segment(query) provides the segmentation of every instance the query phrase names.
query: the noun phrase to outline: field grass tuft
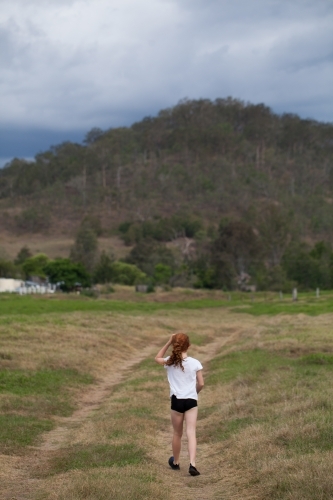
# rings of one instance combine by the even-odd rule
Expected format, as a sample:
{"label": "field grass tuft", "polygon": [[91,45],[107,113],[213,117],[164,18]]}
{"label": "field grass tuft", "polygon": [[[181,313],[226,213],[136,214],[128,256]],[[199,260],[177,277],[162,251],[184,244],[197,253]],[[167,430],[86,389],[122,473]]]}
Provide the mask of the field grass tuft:
{"label": "field grass tuft", "polygon": [[145,454],[143,450],[131,443],[127,444],[125,443],[120,445],[106,444],[76,445],[66,449],[62,449],[54,458],[50,460],[48,474],[55,474],[72,470],[88,469],[102,467],[123,467],[127,465],[133,465],[138,464],[145,459]]}
{"label": "field grass tuft", "polygon": [[0,392],[8,392],[22,396],[33,394],[53,395],[60,392],[63,387],[68,387],[68,385],[83,384],[92,384],[93,378],[86,374],[81,374],[75,370],[67,369],[59,369],[57,370],[42,370],[34,372],[29,372],[21,370],[4,370],[0,371]]}
{"label": "field grass tuft", "polygon": [[12,356],[9,354],[4,352],[0,352],[0,359],[3,360],[12,360]]}
{"label": "field grass tuft", "polygon": [[41,433],[52,429],[54,425],[52,421],[38,418],[12,414],[7,414],[5,415],[0,415],[0,444],[2,453],[11,453],[20,452],[21,447],[25,447],[34,444]]}
{"label": "field grass tuft", "polygon": [[331,355],[324,353],[313,353],[306,356],[304,356],[299,360],[301,364],[306,365],[324,365],[328,367],[332,367],[333,369],[333,355]]}
{"label": "field grass tuft", "polygon": [[224,355],[219,356],[213,359],[209,365],[209,374],[207,378],[207,383],[210,384],[229,382],[237,378],[243,378],[249,381],[254,381],[263,376],[264,373],[270,370],[278,365],[283,366],[289,363],[289,360],[277,354],[261,349],[253,349],[255,350],[237,351]]}

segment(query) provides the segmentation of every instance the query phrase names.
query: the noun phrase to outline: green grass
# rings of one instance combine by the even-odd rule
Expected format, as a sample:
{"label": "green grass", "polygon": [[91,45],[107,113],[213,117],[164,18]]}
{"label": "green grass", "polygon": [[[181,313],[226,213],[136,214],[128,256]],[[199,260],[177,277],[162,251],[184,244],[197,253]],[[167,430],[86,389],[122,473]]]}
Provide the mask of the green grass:
{"label": "green grass", "polygon": [[[160,478],[150,471],[144,472],[140,469],[132,467],[128,470],[114,467],[114,468],[104,469],[106,468],[85,470],[72,476],[70,483],[61,482],[56,489],[56,500],[146,500],[150,499],[159,500],[170,500],[170,492],[160,485]],[[36,500],[49,500],[50,496],[50,490],[46,487],[44,491],[40,490],[34,498]]]}
{"label": "green grass", "polygon": [[71,415],[74,408],[69,398],[63,395],[60,396],[56,395],[52,395],[48,397],[44,395],[35,395],[21,396],[7,393],[4,397],[0,399],[0,413],[16,413],[32,416],[46,418],[53,415],[65,417]]}
{"label": "green grass", "polygon": [[242,418],[237,418],[230,420],[226,420],[225,422],[221,422],[214,430],[213,435],[214,439],[221,440],[225,440],[229,438],[232,434],[236,434],[242,429],[256,422],[252,417],[244,417]]}
{"label": "green grass", "polygon": [[319,299],[313,298],[313,294],[302,294],[297,302],[293,302],[291,299],[281,301],[277,298],[269,300],[259,300],[247,303],[239,304],[232,308],[233,312],[251,314],[256,316],[265,315],[292,314],[304,314],[312,316],[316,316],[328,313],[333,313],[333,295],[324,295]]}
{"label": "green grass", "polygon": [[201,346],[206,344],[209,343],[210,339],[208,335],[195,333],[196,332],[187,332],[188,335],[190,340],[190,344],[192,345]]}
{"label": "green grass", "polygon": [[47,474],[55,474],[75,469],[87,469],[101,467],[121,467],[141,463],[145,458],[145,452],[134,444],[113,445],[109,444],[77,445],[71,448],[63,450],[61,454],[50,461],[50,467]]}
{"label": "green grass", "polygon": [[290,439],[287,437],[278,439],[277,442],[281,447],[284,447],[289,454],[293,453],[300,454],[306,454],[313,453],[317,451],[331,451],[333,448],[333,419],[330,413],[321,425],[316,424],[317,429],[315,433],[309,435],[303,432],[299,432],[297,436]]}
{"label": "green grass", "polygon": [[0,370],[0,392],[9,392],[21,396],[34,394],[39,395],[51,396],[59,393],[62,388],[79,384],[88,384],[93,382],[92,377],[86,374],[81,374],[75,370],[66,369],[50,370],[42,370],[34,372],[19,370],[8,370]]}
{"label": "green grass", "polygon": [[138,367],[140,370],[143,369],[148,370],[150,373],[152,370],[159,373],[161,372],[161,365],[157,364],[155,360],[151,358],[147,358],[139,363]]}
{"label": "green grass", "polygon": [[[233,407],[228,415],[223,418],[209,430],[204,432],[202,437],[207,441],[228,439],[231,435],[236,434],[249,425],[258,423],[264,425],[266,431],[274,433],[277,428],[279,419],[279,405],[291,404],[295,401],[311,401],[309,408],[305,411],[301,408],[293,414],[292,419],[293,433],[283,433],[276,438],[275,444],[281,447],[288,456],[309,454],[319,450],[323,452],[333,450],[333,418],[332,405],[330,393],[326,393],[322,388],[331,386],[333,366],[333,355],[317,352],[296,358],[262,349],[255,349],[244,351],[238,351],[219,356],[210,362],[210,372],[207,377],[207,385],[230,383],[239,381],[243,384],[255,386],[255,393],[261,394],[260,405],[263,411],[258,414],[255,403],[238,411],[237,406]],[[217,406],[208,411],[208,415],[219,411]],[[285,425],[290,424],[286,420]]]}
{"label": "green grass", "polygon": [[[235,312],[240,312],[257,315],[296,314],[302,313],[315,316],[321,314],[333,312],[333,292],[324,292],[317,300],[313,292],[301,293],[297,302],[292,302],[291,297],[280,300],[277,293],[257,292],[254,297],[249,294],[238,292],[230,292],[231,300],[212,298],[206,298],[169,302],[160,302],[148,301],[145,296],[141,301],[131,301],[108,299],[103,298],[97,299],[76,295],[46,297],[42,296],[20,296],[9,294],[0,294],[0,316],[3,316],[2,323],[11,323],[10,316],[15,316],[15,321],[24,322],[26,316],[35,316],[52,313],[90,312],[111,312],[130,313],[151,314],[155,312],[182,309],[228,308]],[[199,346],[207,341],[204,336],[195,335],[191,341]]]}
{"label": "green grass", "polygon": [[128,409],[128,413],[131,415],[141,418],[142,418],[148,419],[155,418],[151,409],[151,408],[142,406],[144,407],[135,407]]}
{"label": "green grass", "polygon": [[52,421],[45,419],[39,419],[35,417],[10,414],[0,415],[0,447],[2,453],[14,453],[17,449],[34,444],[41,433],[52,429],[54,425]]}
{"label": "green grass", "polygon": [[237,351],[216,357],[209,363],[209,372],[207,379],[207,384],[226,383],[241,378],[249,382],[254,382],[261,379],[264,375],[275,370],[286,367],[290,368],[296,378],[315,377],[328,371],[333,370],[333,355],[319,352],[296,358],[292,358],[282,353],[271,352],[263,349],[251,349],[253,350]]}
{"label": "green grass", "polygon": [[87,298],[70,296],[59,299],[55,297],[50,298],[46,297],[32,296],[21,296],[9,295],[11,296],[0,297],[0,316],[17,315],[36,315],[50,313],[66,313],[82,311],[133,313],[131,312],[150,313],[161,310],[186,309],[193,309],[217,307],[227,306],[227,302],[222,300],[202,299],[197,299],[186,301],[162,303],[163,302],[134,302],[115,300],[99,299],[99,300]]}
{"label": "green grass", "polygon": [[280,356],[261,349],[253,349],[255,350],[237,351],[224,355],[219,356],[213,359],[209,365],[209,373],[207,377],[207,384],[226,383],[240,377],[247,379],[249,381],[254,381],[261,377],[266,372],[277,366],[286,365],[290,363],[289,359]]}
{"label": "green grass", "polygon": [[70,388],[80,385],[93,383],[93,379],[90,375],[82,374],[75,370],[66,369],[33,371],[21,370],[7,370],[0,370],[0,392],[3,396],[0,400],[0,411],[5,413],[12,412],[18,412],[23,413],[28,416],[40,416],[47,417],[51,415],[68,416],[72,413],[73,409],[68,393]]}
{"label": "green grass", "polygon": [[300,358],[300,363],[304,365],[326,365],[324,366],[329,367],[333,368],[333,355],[331,355],[324,353],[314,353],[307,355]]}

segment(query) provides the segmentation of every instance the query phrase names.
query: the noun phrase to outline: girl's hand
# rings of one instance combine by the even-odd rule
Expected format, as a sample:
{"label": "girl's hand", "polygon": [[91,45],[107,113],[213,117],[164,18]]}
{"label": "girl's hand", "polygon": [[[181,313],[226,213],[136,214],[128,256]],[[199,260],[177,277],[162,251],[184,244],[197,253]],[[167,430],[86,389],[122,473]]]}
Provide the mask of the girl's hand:
{"label": "girl's hand", "polygon": [[171,344],[173,344],[174,336],[175,338],[176,334],[172,334],[170,337],[169,342]]}

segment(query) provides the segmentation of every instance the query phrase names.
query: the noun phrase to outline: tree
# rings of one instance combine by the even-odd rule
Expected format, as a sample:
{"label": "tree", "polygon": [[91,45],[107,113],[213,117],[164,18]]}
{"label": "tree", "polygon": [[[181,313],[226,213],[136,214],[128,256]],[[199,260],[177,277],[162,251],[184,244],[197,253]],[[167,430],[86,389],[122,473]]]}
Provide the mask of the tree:
{"label": "tree", "polygon": [[160,263],[156,265],[155,264],[155,268],[153,277],[156,284],[168,284],[173,273],[171,267],[167,265]]}
{"label": "tree", "polygon": [[83,225],[79,230],[76,236],[76,239],[70,253],[70,258],[73,262],[80,263],[89,271],[87,272],[92,272],[95,264],[97,253],[98,243],[96,233],[88,226]]}
{"label": "tree", "polygon": [[89,145],[95,142],[102,137],[104,133],[103,130],[97,127],[94,127],[86,134],[83,142],[88,145]]}
{"label": "tree", "polygon": [[76,284],[80,284],[82,287],[86,288],[91,286],[91,277],[87,271],[81,263],[74,263],[67,259],[59,258],[52,261],[48,262],[44,269],[46,275],[51,283],[56,284],[60,284],[60,287],[62,290],[67,292],[73,290]]}
{"label": "tree", "polygon": [[279,266],[281,262],[281,259],[291,239],[291,235],[293,227],[292,221],[293,217],[291,213],[288,213],[281,208],[274,205],[269,205],[268,207],[264,207],[259,217],[259,228],[260,238],[266,254],[272,267]]}
{"label": "tree", "polygon": [[193,284],[197,288],[207,288],[212,289],[216,288],[232,290],[235,286],[236,278],[236,272],[233,260],[231,255],[225,252],[216,252],[212,253],[211,247],[207,252],[203,252],[191,265],[193,271],[197,278],[196,282]]}
{"label": "tree", "polygon": [[16,278],[20,275],[20,271],[19,270],[15,265],[14,263],[8,260],[0,258],[0,277],[3,278]]}
{"label": "tree", "polygon": [[97,216],[92,214],[88,214],[83,218],[81,222],[80,229],[84,228],[92,230],[95,234],[98,237],[102,235],[103,231],[100,218]]}
{"label": "tree", "polygon": [[133,247],[126,259],[126,262],[137,265],[143,272],[150,276],[153,276],[155,271],[155,266],[158,264],[163,264],[169,266],[174,272],[175,266],[175,257],[171,250],[164,245],[152,239],[146,239],[141,241]]}
{"label": "tree", "polygon": [[315,289],[318,287],[328,288],[331,286],[330,277],[330,260],[325,270],[322,269],[320,261],[316,256],[318,256],[316,250],[312,256],[311,253],[306,245],[301,243],[293,243],[287,249],[282,259],[282,266],[286,272],[288,279],[293,280],[301,287],[304,289]]}
{"label": "tree", "polygon": [[23,246],[19,252],[18,253],[16,258],[14,262],[16,266],[17,265],[22,265],[28,258],[32,257],[32,254],[30,250],[27,246]]}
{"label": "tree", "polygon": [[103,251],[97,264],[94,270],[93,278],[95,283],[99,283],[103,284],[112,282],[114,277],[114,269],[113,264],[115,260],[113,255],[110,256]]}
{"label": "tree", "polygon": [[23,271],[27,279],[28,278],[33,276],[37,276],[40,278],[46,278],[45,269],[49,261],[49,259],[45,254],[41,253],[26,259],[22,266]]}
{"label": "tree", "polygon": [[248,273],[252,264],[260,255],[261,250],[258,238],[251,226],[245,222],[241,221],[231,221],[229,222],[222,222],[219,227],[218,235],[211,247],[212,263],[218,268],[222,266],[222,268],[232,266],[237,274]]}

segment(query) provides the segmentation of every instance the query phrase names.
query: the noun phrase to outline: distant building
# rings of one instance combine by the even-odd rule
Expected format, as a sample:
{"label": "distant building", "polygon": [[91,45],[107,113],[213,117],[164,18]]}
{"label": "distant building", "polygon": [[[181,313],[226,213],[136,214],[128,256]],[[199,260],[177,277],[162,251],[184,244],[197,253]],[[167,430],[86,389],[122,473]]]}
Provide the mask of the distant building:
{"label": "distant building", "polygon": [[17,289],[24,286],[24,281],[15,279],[7,278],[0,278],[0,293],[3,292],[13,292],[17,291]]}
{"label": "distant building", "polygon": [[0,278],[0,293],[3,292],[18,293],[21,295],[32,294],[36,293],[41,294],[50,293],[54,293],[57,287],[48,283],[42,284],[37,283],[33,281],[27,281],[19,280],[8,278]]}

